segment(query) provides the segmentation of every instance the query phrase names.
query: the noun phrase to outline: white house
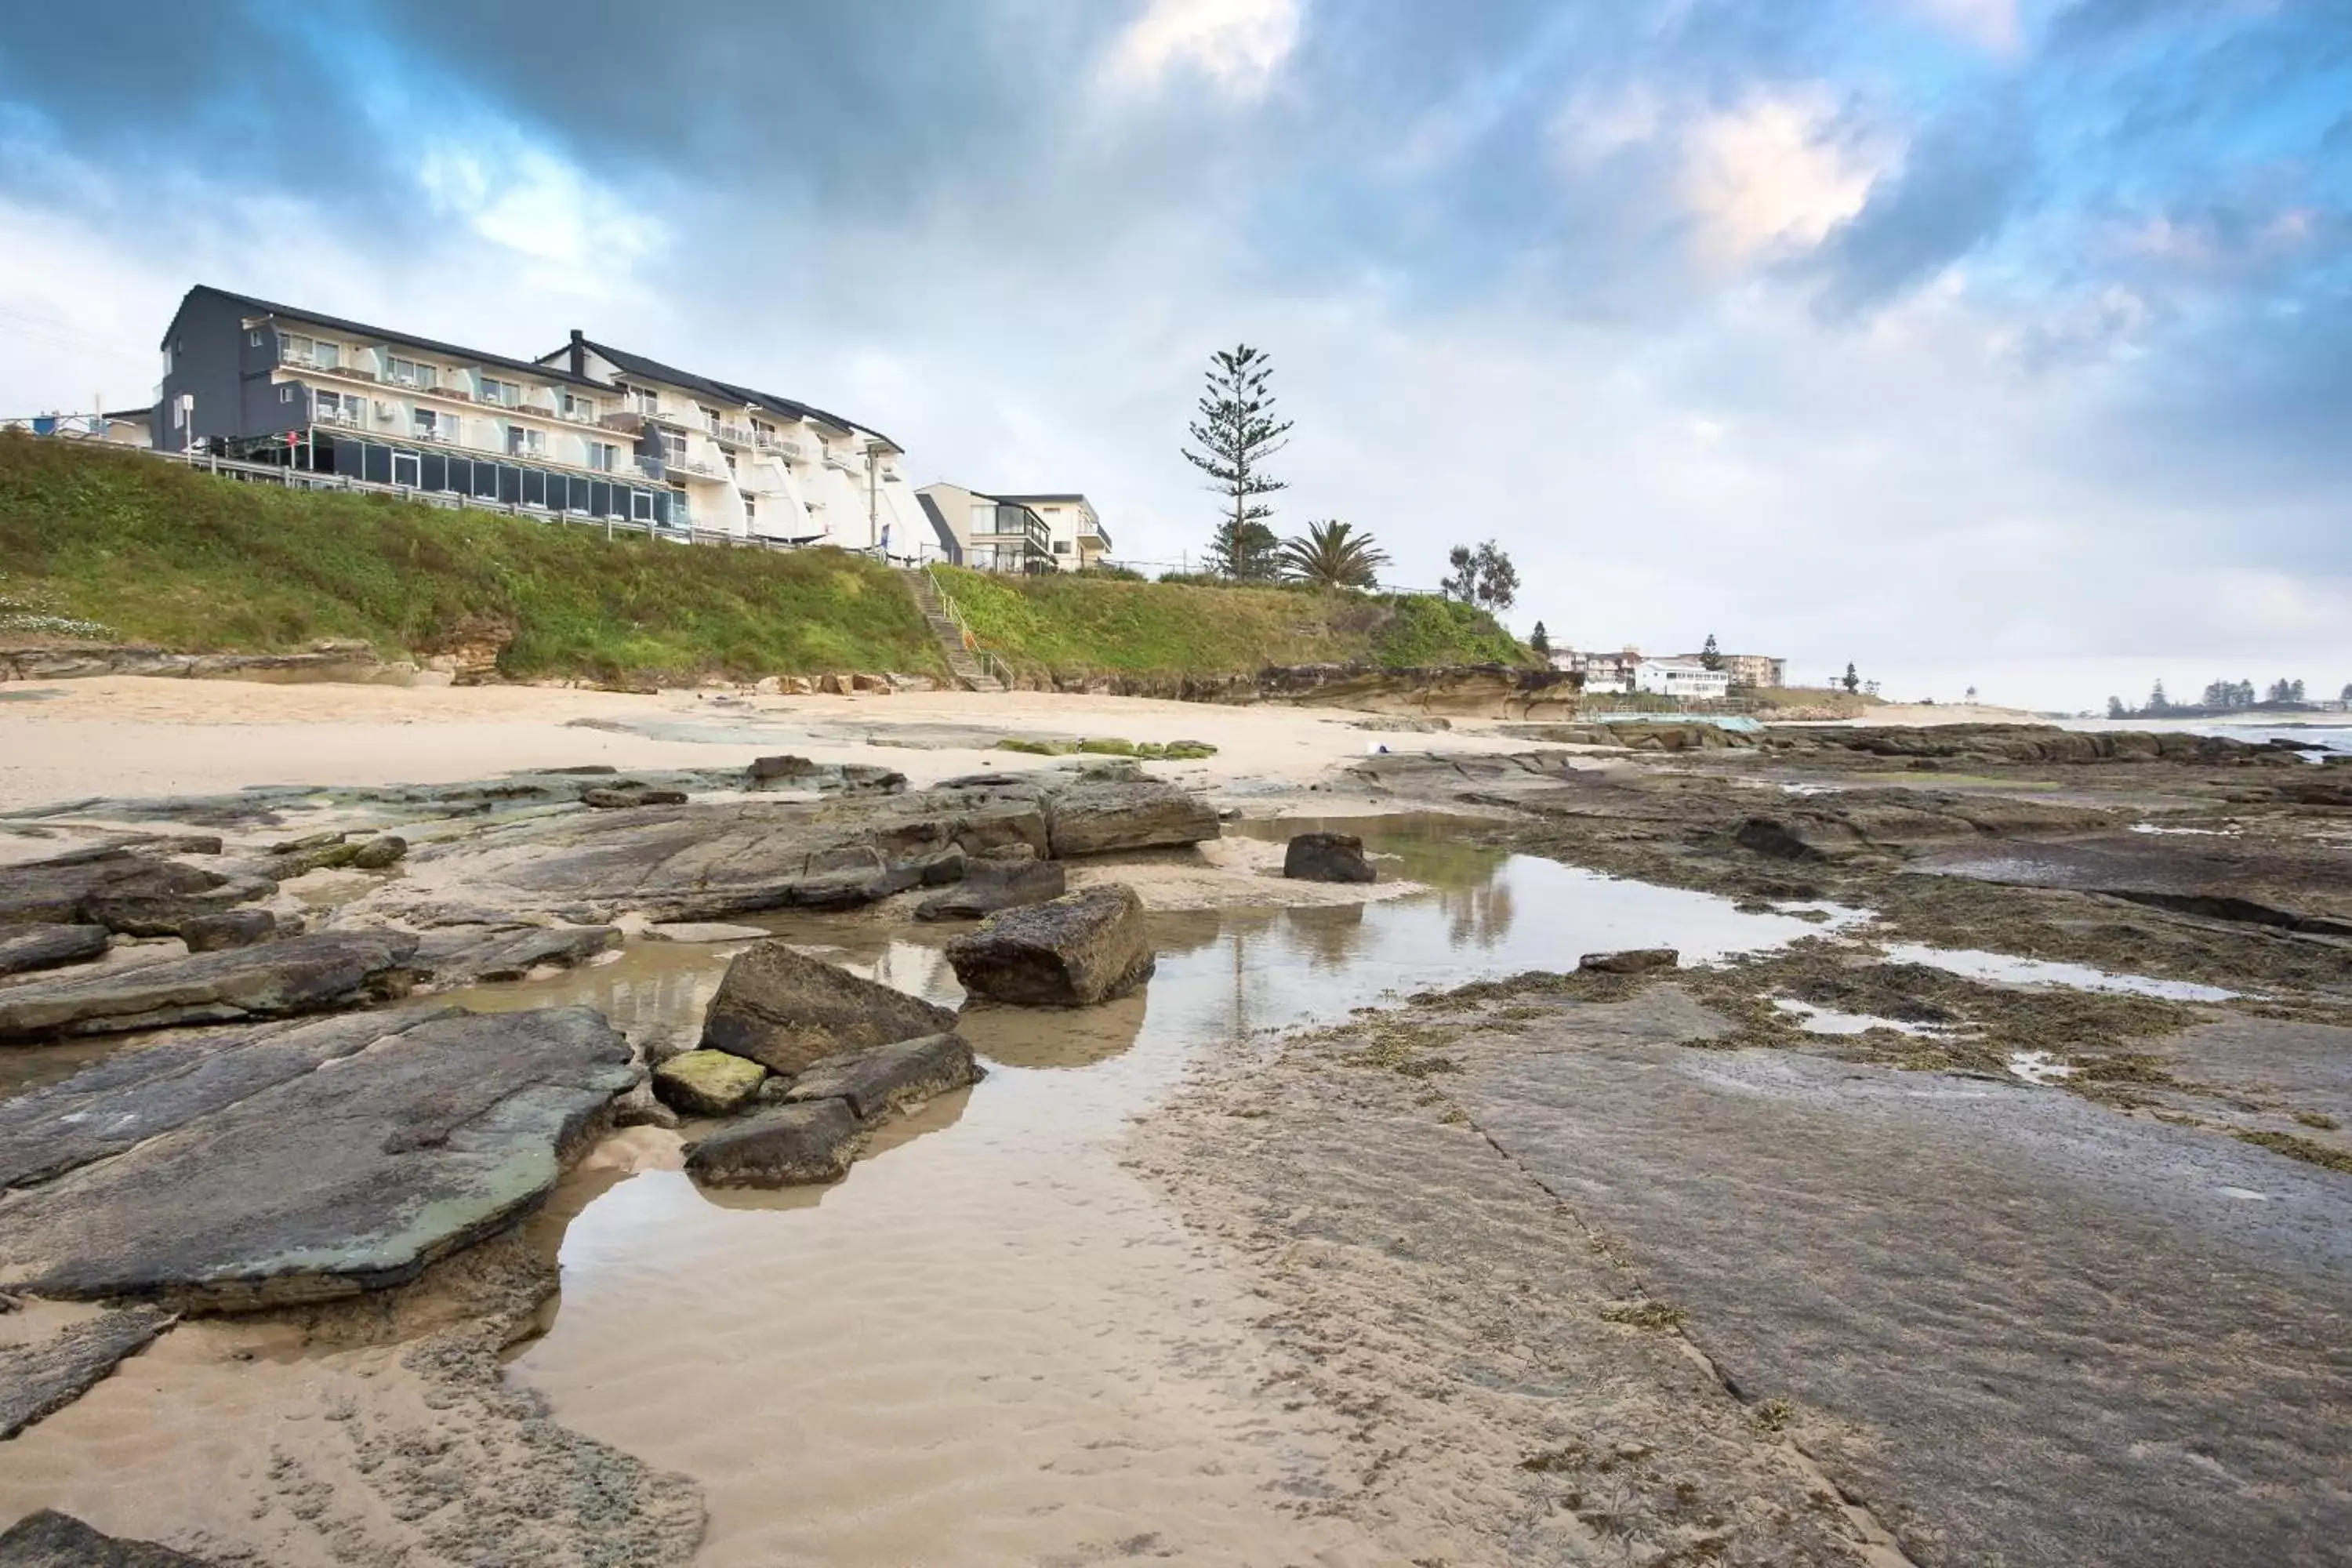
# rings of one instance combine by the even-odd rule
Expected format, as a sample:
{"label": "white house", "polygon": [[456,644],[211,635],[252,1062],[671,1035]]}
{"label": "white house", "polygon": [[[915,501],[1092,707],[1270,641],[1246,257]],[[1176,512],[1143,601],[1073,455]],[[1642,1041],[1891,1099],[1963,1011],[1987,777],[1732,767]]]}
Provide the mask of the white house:
{"label": "white house", "polygon": [[1664,658],[1640,659],[1633,667],[1634,689],[1645,693],[1694,700],[1719,700],[1727,697],[1731,676],[1727,670],[1710,669],[1697,658]]}
{"label": "white house", "polygon": [[1074,492],[1038,494],[992,494],[942,481],[920,487],[916,493],[938,545],[950,561],[982,570],[1024,573],[1077,570],[1101,562],[1110,549],[1110,540],[1087,498]]}

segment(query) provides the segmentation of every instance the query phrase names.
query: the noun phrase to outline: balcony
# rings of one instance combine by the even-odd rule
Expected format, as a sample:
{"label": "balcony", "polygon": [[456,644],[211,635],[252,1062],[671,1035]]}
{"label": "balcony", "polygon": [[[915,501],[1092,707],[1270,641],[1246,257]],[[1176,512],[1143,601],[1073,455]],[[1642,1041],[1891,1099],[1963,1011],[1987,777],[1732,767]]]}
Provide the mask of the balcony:
{"label": "balcony", "polygon": [[578,409],[566,409],[560,406],[554,410],[554,417],[566,422],[591,427],[600,427],[604,422],[594,413]]}
{"label": "balcony", "polygon": [[415,442],[445,446],[459,445],[457,430],[454,425],[437,425],[427,427],[413,427],[408,437]]}
{"label": "balcony", "polygon": [[854,474],[866,472],[866,464],[864,452],[847,453],[827,450],[824,456],[824,466]]}
{"label": "balcony", "polygon": [[362,428],[362,422],[358,415],[337,408],[313,408],[312,423],[316,425],[349,428]]}
{"label": "balcony", "polygon": [[638,455],[633,455],[631,460],[634,470],[642,477],[656,481],[664,481],[667,477],[666,467],[662,459]]}
{"label": "balcony", "polygon": [[747,426],[718,421],[707,421],[703,427],[709,435],[718,441],[734,446],[749,447],[754,445],[752,433]]}
{"label": "balcony", "polygon": [[669,453],[661,460],[669,474],[681,474],[704,478],[719,478],[721,471],[719,466],[698,458]]}
{"label": "balcony", "polygon": [[805,461],[805,447],[798,439],[779,434],[760,432],[755,434],[754,444],[759,450],[775,453],[791,461]]}

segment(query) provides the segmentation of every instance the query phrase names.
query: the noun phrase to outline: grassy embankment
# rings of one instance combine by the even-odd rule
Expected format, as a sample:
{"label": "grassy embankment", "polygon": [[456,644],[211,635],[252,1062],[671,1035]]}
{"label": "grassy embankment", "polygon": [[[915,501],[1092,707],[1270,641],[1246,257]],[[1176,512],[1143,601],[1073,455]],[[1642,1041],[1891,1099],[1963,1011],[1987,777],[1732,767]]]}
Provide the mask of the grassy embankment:
{"label": "grassy embankment", "polygon": [[1427,596],[1389,596],[1275,585],[1234,586],[1144,583],[1063,574],[1020,580],[955,569],[941,574],[975,635],[990,652],[1020,667],[1069,676],[1199,676],[1254,672],[1270,666],[1337,663],[1398,668],[1486,663],[1524,664],[1532,658],[1484,610]]}
{"label": "grassy embankment", "polygon": [[152,644],[181,651],[295,652],[321,638],[366,638],[386,658],[433,654],[470,624],[499,622],[515,630],[499,668],[516,679],[559,676],[624,681],[880,670],[944,675],[944,659],[903,584],[888,568],[835,551],[777,552],[674,544],[475,510],[457,511],[373,496],[294,491],[214,478],[139,455],[0,434],[0,636],[24,641],[79,621],[83,637]]}
{"label": "grassy embankment", "polygon": [[[382,497],[287,490],[216,478],[131,453],[0,433],[0,641],[120,640],[190,652],[292,652],[326,638],[366,639],[386,658],[431,656],[489,622],[514,632],[499,668],[510,678],[568,677],[631,683],[864,670],[945,675],[942,655],[897,573],[835,550],[785,552],[688,546],[479,510],[449,510]],[[1271,665],[1331,662],[1403,667],[1524,660],[1524,653],[1486,613],[1444,601],[1281,589],[1160,584],[1062,577],[1020,580],[953,572],[952,591],[988,647],[1016,663],[1065,674],[1250,674]]]}

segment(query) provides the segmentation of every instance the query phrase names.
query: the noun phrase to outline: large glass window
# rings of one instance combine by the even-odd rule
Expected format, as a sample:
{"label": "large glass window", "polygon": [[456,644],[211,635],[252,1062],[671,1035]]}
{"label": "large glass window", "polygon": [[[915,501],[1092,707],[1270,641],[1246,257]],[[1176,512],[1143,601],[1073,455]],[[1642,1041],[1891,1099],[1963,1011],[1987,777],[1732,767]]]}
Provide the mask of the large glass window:
{"label": "large glass window", "polygon": [[585,467],[599,471],[609,472],[614,465],[614,447],[609,444],[599,442],[587,442],[585,446]]}
{"label": "large glass window", "polygon": [[436,374],[434,367],[415,361],[396,356],[389,356],[387,363],[387,378],[395,383],[422,389],[430,389],[436,385]]}
{"label": "large glass window", "polygon": [[633,521],[649,522],[655,520],[655,498],[650,491],[631,491],[631,516]]}
{"label": "large glass window", "polygon": [[446,459],[445,489],[457,493],[470,493],[472,486],[471,473],[474,466],[470,458],[450,458]]}
{"label": "large glass window", "polygon": [[520,503],[522,470],[511,465],[499,465],[498,499],[509,505]]}
{"label": "large glass window", "polygon": [[612,501],[613,488],[607,481],[596,480],[590,484],[590,500],[588,509],[590,515],[599,517],[611,515],[613,511]]}
{"label": "large glass window", "polygon": [[422,489],[430,491],[440,491],[452,489],[449,474],[451,460],[444,454],[428,452],[425,454],[421,467]]}
{"label": "large glass window", "polygon": [[498,475],[499,464],[478,460],[473,463],[473,475],[472,494],[482,499],[496,499],[499,482]]}
{"label": "large glass window", "polygon": [[499,380],[485,375],[479,381],[481,401],[505,406],[518,406],[521,399],[521,388],[519,384]]}
{"label": "large glass window", "polygon": [[522,503],[532,507],[544,508],[548,505],[547,489],[549,477],[542,470],[528,469],[522,471]]}
{"label": "large glass window", "polygon": [[392,453],[392,483],[415,489],[420,485],[420,454],[415,450],[394,449]]}
{"label": "large glass window", "polygon": [[363,445],[363,478],[367,482],[383,484],[392,483],[391,448],[372,441]]}

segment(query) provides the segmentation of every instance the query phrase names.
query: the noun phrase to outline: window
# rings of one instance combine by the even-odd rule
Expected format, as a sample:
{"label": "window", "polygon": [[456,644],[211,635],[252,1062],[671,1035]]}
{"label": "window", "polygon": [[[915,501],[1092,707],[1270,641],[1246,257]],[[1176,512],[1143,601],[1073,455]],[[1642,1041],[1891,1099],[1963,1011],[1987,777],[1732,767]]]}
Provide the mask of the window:
{"label": "window", "polygon": [[521,401],[521,388],[519,384],[495,379],[486,375],[479,379],[481,401],[509,407],[519,406]]}
{"label": "window", "polygon": [[566,417],[593,424],[598,417],[597,405],[593,399],[567,392],[562,395],[562,410]]}
{"label": "window", "polygon": [[590,442],[585,445],[585,466],[593,470],[608,471],[612,470],[614,448],[611,445],[598,442]]}
{"label": "window", "polygon": [[294,400],[294,395],[296,388],[291,383],[279,386],[279,399],[282,405],[290,405]]}
{"label": "window", "polygon": [[632,521],[650,522],[654,520],[655,498],[649,491],[632,491],[631,495]]}
{"label": "window", "polygon": [[314,418],[331,422],[337,420],[341,416],[342,403],[341,395],[330,391],[313,391],[313,404]]}
{"label": "window", "polygon": [[715,432],[720,426],[721,417],[718,410],[705,406],[699,406],[698,411],[701,415],[708,428]]}
{"label": "window", "polygon": [[521,499],[524,505],[544,509],[548,504],[548,489],[549,476],[540,469],[523,469],[521,473]]}
{"label": "window", "polygon": [[173,353],[171,346],[166,345],[162,353],[162,371],[163,375],[167,377],[173,374]]}
{"label": "window", "polygon": [[754,497],[747,492],[741,495],[744,516],[747,526],[754,522],[756,519],[756,501]]}
{"label": "window", "polygon": [[411,450],[394,449],[391,454],[391,483],[415,489],[420,483],[420,454]]}
{"label": "window", "polygon": [[1072,547],[1070,541],[1061,540],[1055,540],[1053,543],[1053,553],[1064,555],[1071,553]]}
{"label": "window", "polygon": [[754,418],[751,423],[755,436],[763,438],[773,438],[777,433],[777,428],[772,423]]}
{"label": "window", "polygon": [[736,458],[732,451],[727,450],[721,450],[728,472],[731,477],[736,471]]}
{"label": "window", "polygon": [[658,395],[654,390],[644,388],[633,388],[630,395],[634,410],[643,415],[654,415],[658,413]]}
{"label": "window", "polygon": [[428,390],[436,385],[436,372],[434,367],[411,360],[392,356],[388,358],[388,378],[398,384]]}
{"label": "window", "polygon": [[437,438],[445,433],[439,416],[433,410],[422,408],[413,410],[412,416],[414,432],[418,437],[429,439]]}
{"label": "window", "polygon": [[248,345],[254,347],[261,347],[263,342],[263,333],[257,329],[248,332]]}
{"label": "window", "polygon": [[537,429],[509,424],[506,429],[506,452],[511,456],[541,456],[544,450],[544,434]]}
{"label": "window", "polygon": [[687,442],[683,434],[672,431],[658,432],[665,459],[672,465],[684,466],[687,460]]}
{"label": "window", "polygon": [[341,353],[339,345],[331,342],[313,341],[310,344],[311,362],[320,368],[331,370],[339,368]]}

